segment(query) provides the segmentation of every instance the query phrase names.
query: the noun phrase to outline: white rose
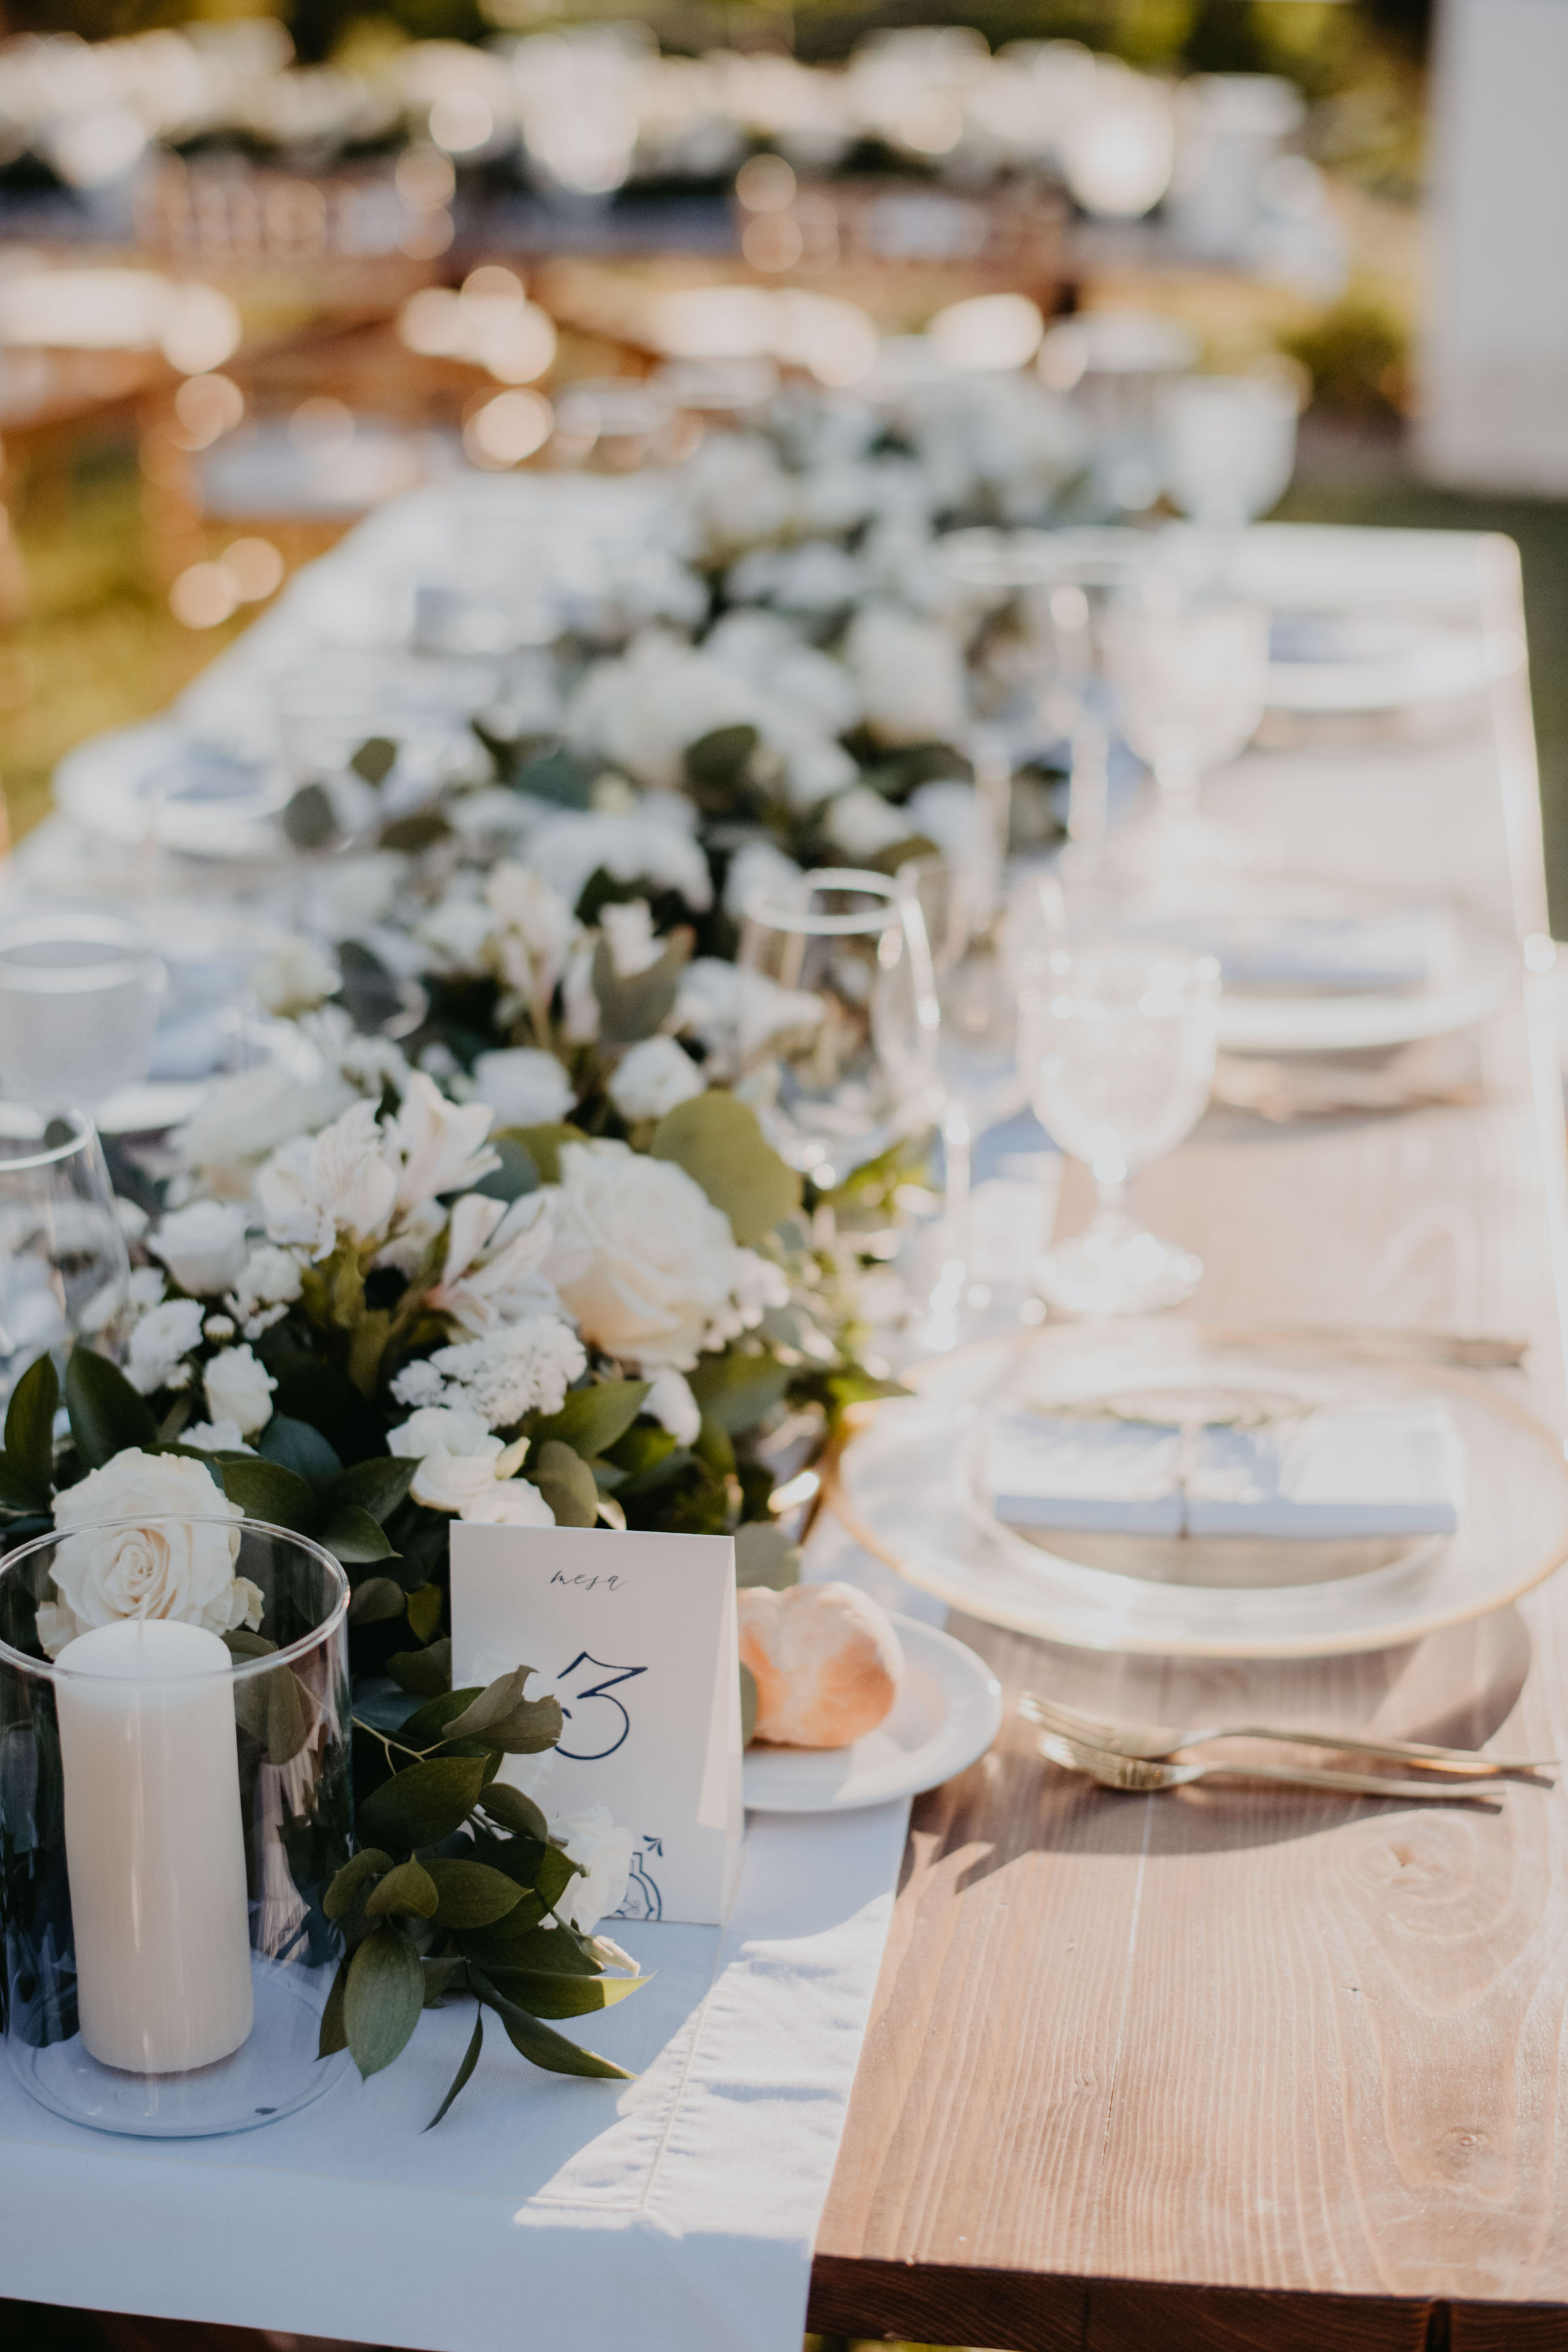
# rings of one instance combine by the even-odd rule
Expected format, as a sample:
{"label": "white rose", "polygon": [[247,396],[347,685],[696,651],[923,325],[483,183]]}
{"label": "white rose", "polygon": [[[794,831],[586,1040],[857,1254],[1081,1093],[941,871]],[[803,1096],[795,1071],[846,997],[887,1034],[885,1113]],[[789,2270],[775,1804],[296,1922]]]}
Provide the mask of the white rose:
{"label": "white rose", "polygon": [[391,1454],[405,1458],[423,1459],[439,1448],[456,1454],[474,1454],[491,1444],[483,1420],[467,1410],[433,1405],[419,1408],[404,1423],[388,1430],[386,1442]]}
{"label": "white rose", "polygon": [[673,1163],[637,1155],[622,1143],[604,1141],[563,1147],[553,1252],[546,1267],[584,1339],[613,1355],[652,1370],[668,1363],[684,1370],[695,1365],[706,1330],[729,1304],[737,1253],[728,1222],[688,1174]]}
{"label": "white rose", "polygon": [[502,1481],[491,1478],[489,1485],[463,1506],[458,1515],[466,1521],[519,1527],[552,1527],[556,1524],[553,1512],[537,1487],[521,1478]]}
{"label": "white rose", "polygon": [[254,1454],[255,1449],[247,1444],[237,1424],[231,1421],[195,1423],[186,1426],[180,1432],[179,1443],[205,1453],[233,1452]]}
{"label": "white rose", "polygon": [[846,642],[846,656],[858,686],[865,717],[877,739],[888,744],[952,740],[961,736],[966,725],[966,698],[961,653],[952,636],[937,623],[921,619],[888,605],[862,607],[852,623]]}
{"label": "white rose", "polygon": [[498,1155],[483,1144],[493,1118],[489,1107],[482,1103],[460,1107],[447,1102],[429,1076],[416,1072],[387,1134],[388,1155],[398,1167],[395,1204],[405,1213],[439,1195],[466,1191],[500,1165]]}
{"label": "white rose", "polygon": [[259,1432],[272,1417],[271,1396],[277,1385],[247,1345],[225,1349],[210,1360],[205,1370],[205,1391],[209,1412],[215,1422],[234,1423],[246,1437]]}
{"label": "white rose", "polygon": [[205,1309],[197,1299],[179,1299],[155,1307],[135,1326],[131,1337],[127,1373],[132,1384],[145,1396],[163,1386],[178,1364],[200,1340]]}
{"label": "white rose", "polygon": [[234,1574],[243,1511],[226,1498],[202,1465],[176,1455],[157,1456],[129,1449],[56,1497],[55,1517],[62,1539],[56,1549],[53,1575],[59,1601],[38,1611],[39,1637],[52,1656],[79,1632],[138,1615],[192,1623],[221,1634],[242,1624],[259,1625],[263,1598],[253,1583]]}
{"label": "white rose", "polygon": [[706,1091],[704,1078],[674,1038],[655,1034],[637,1043],[626,1053],[607,1086],[608,1097],[621,1116],[628,1121],[661,1118],[679,1104]]}
{"label": "white rose", "polygon": [[484,1052],[476,1058],[472,1074],[477,1098],[490,1107],[498,1124],[526,1126],[551,1124],[566,1119],[576,1097],[562,1064],[552,1053],[532,1048],[516,1048]]}
{"label": "white rose", "polygon": [[304,1247],[318,1260],[330,1255],[341,1233],[360,1244],[380,1233],[392,1216],[398,1192],[398,1178],[384,1156],[373,1105],[360,1100],[313,1138],[298,1137],[277,1152],[258,1174],[256,1189],[270,1239]]}
{"label": "white rose", "polygon": [[247,1260],[245,1211],[237,1204],[201,1199],[165,1216],[147,1245],[162,1260],[181,1287],[193,1294],[212,1295],[223,1292],[235,1282]]}
{"label": "white rose", "polygon": [[701,1412],[685,1374],[668,1365],[658,1371],[641,1409],[658,1422],[682,1447],[693,1444],[700,1432]]}
{"label": "white rose", "polygon": [[464,1409],[433,1405],[420,1408],[405,1423],[387,1432],[387,1445],[392,1454],[418,1460],[419,1465],[410,1491],[416,1500],[429,1508],[460,1514],[496,1485],[503,1447],[478,1415]]}
{"label": "white rose", "polygon": [[562,1846],[568,1859],[579,1864],[581,1874],[574,1876],[556,1907],[557,1915],[580,1932],[590,1933],[601,1918],[616,1911],[625,1898],[633,1850],[631,1831],[616,1823],[603,1802],[590,1807],[557,1817],[550,1822],[551,1837]]}
{"label": "white rose", "polygon": [[296,935],[284,938],[255,968],[250,978],[253,992],[263,1009],[286,1018],[314,1008],[337,992],[342,979],[336,968],[312,941]]}

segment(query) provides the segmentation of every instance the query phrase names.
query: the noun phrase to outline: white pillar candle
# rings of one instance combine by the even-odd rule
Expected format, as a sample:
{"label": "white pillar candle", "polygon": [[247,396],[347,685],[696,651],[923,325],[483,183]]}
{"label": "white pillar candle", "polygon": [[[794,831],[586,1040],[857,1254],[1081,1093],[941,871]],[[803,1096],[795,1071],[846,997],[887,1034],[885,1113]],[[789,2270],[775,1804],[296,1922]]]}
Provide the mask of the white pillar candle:
{"label": "white pillar candle", "polygon": [[71,1898],[81,2037],[89,2053],[104,2064],[143,2074],[185,2072],[227,2056],[246,2040],[254,2021],[247,1882],[229,1652],[216,1634],[170,1621],[127,1620],[89,1631],[67,1643],[56,1662],[67,1861]]}

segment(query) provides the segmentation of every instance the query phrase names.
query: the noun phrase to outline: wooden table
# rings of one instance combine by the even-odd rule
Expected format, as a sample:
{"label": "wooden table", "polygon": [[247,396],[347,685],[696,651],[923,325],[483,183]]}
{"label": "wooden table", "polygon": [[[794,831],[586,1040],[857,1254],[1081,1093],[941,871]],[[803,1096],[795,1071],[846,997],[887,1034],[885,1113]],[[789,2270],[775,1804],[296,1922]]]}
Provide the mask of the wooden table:
{"label": "wooden table", "polygon": [[[1568,2105],[1558,2095],[1568,2002],[1568,1789],[1512,1788],[1495,1812],[1240,1788],[1144,1798],[1107,1793],[1041,1762],[1015,1717],[992,1756],[916,1807],[903,1884],[814,2271],[814,2328],[1047,2352],[1173,2352],[1189,2346],[1518,2352],[1568,2343]],[[1529,1337],[1529,1374],[1500,1374],[1555,1431],[1568,1427],[1563,1366],[1564,1138],[1548,978],[1539,978],[1483,1033],[1484,1102],[1395,1117],[1281,1127],[1214,1118],[1143,1186],[1151,1223],[1198,1248],[1208,1269],[1194,1309],[1215,1320],[1371,1323]],[[1300,869],[1466,897],[1526,936],[1547,929],[1526,677],[1515,665],[1471,713],[1452,712],[1426,744],[1254,753],[1212,793],[1213,805],[1277,836]],[[1010,1694],[1031,1683],[1070,1701],[1173,1723],[1215,1720],[1213,1703],[1341,1701],[1415,1735],[1481,1738],[1509,1716],[1509,1746],[1568,1756],[1568,1579],[1508,1611],[1408,1650],[1368,1660],[1191,1669],[1058,1650],[965,1620],[953,1628],[989,1659]],[[1514,550],[1500,540],[1341,533],[1353,578],[1365,556],[1410,572],[1503,635],[1522,631]]]}

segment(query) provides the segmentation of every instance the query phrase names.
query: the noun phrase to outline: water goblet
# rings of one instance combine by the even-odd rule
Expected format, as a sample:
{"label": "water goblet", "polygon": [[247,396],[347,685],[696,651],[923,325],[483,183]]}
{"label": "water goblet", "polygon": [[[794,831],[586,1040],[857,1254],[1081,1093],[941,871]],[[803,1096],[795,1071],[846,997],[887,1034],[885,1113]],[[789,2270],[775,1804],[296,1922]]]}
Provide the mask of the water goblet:
{"label": "water goblet", "polygon": [[121,1339],[128,1298],[129,1258],[101,1148],[90,1121],[80,1111],[50,1112],[27,1103],[0,1102],[0,1396],[7,1395],[21,1373],[45,1351],[63,1352],[79,1335],[111,1352]]}
{"label": "water goblet", "polygon": [[806,873],[788,895],[766,885],[747,901],[737,960],[743,976],[739,999],[740,1091],[752,1105],[773,1147],[825,1192],[935,1114],[938,1014],[929,945],[918,900],[886,877],[867,870],[824,868]]}
{"label": "water goblet", "polygon": [[1110,662],[1119,689],[1121,731],[1129,746],[1152,771],[1156,794],[1154,814],[1125,828],[1110,853],[1112,866],[1179,876],[1237,869],[1251,862],[1258,845],[1241,830],[1204,818],[1199,808],[1203,775],[1237,756],[1252,738],[1266,709],[1269,625],[1263,607],[1152,569],[1119,600],[1109,624]]}
{"label": "water goblet", "polygon": [[1299,401],[1292,383],[1266,376],[1192,375],[1169,383],[1163,390],[1161,415],[1165,486],[1173,501],[1204,530],[1218,535],[1235,533],[1275,506],[1289,486],[1294,466]]}
{"label": "water goblet", "polygon": [[93,1107],[117,1088],[146,1076],[167,975],[137,926],[119,919],[63,909],[22,919],[0,929],[0,1086],[22,1101]]}
{"label": "water goblet", "polygon": [[1219,971],[1216,961],[1121,939],[1100,937],[1054,950],[1021,1005],[1021,1068],[1036,1113],[1059,1147],[1091,1169],[1099,1199],[1089,1228],[1051,1249],[1037,1266],[1037,1285],[1051,1305],[1084,1315],[1139,1314],[1178,1303],[1192,1293],[1202,1273],[1194,1254],[1145,1230],[1133,1213],[1131,1184],[1138,1169],[1174,1149],[1196,1123],[1206,1104],[1215,1065]]}

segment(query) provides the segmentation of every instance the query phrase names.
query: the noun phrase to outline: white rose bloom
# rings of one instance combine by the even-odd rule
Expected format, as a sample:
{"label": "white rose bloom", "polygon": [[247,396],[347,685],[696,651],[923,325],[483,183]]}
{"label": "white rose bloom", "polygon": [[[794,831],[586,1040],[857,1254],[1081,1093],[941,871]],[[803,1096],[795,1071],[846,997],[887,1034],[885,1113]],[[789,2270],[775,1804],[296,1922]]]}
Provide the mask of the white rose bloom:
{"label": "white rose bloom", "polygon": [[463,1506],[458,1515],[466,1521],[515,1527],[550,1528],[556,1524],[553,1512],[538,1488],[525,1479],[497,1480],[492,1477],[489,1486]]}
{"label": "white rose bloom", "polygon": [[561,1154],[562,1183],[557,1196],[556,1239],[546,1268],[585,1339],[610,1354],[650,1370],[668,1363],[685,1370],[695,1365],[706,1331],[729,1306],[739,1257],[727,1219],[676,1164],[633,1153],[624,1143],[566,1144]]}
{"label": "white rose bloom", "polygon": [[560,1303],[548,1263],[554,1250],[553,1196],[549,1191],[523,1196],[508,1206],[481,1195],[466,1195],[453,1206],[447,1256],[439,1284],[429,1293],[429,1304],[475,1337],[526,1315],[552,1312]]}
{"label": "white rose bloom", "polygon": [[693,1444],[700,1431],[701,1412],[688,1381],[680,1371],[667,1366],[656,1374],[642,1409],[660,1424],[682,1447]]}
{"label": "white rose bloom", "polygon": [[299,1137],[285,1146],[259,1171],[256,1189],[270,1240],[304,1247],[317,1261],[330,1255],[341,1233],[361,1245],[381,1232],[392,1216],[398,1196],[398,1176],[384,1156],[373,1105],[360,1100],[314,1138]]}
{"label": "white rose bloom", "polygon": [[497,1466],[503,1451],[500,1439],[491,1435],[479,1415],[461,1409],[435,1405],[423,1407],[386,1434],[390,1453],[419,1461],[411,1490],[414,1499],[431,1508],[457,1514],[497,1483]]}
{"label": "white rose bloom", "polygon": [[237,1204],[201,1199],[164,1216],[147,1245],[163,1261],[182,1288],[195,1295],[213,1295],[224,1292],[235,1283],[247,1260],[246,1212]]}
{"label": "white rose bloom", "polygon": [[386,1137],[387,1157],[398,1171],[395,1188],[396,1207],[405,1212],[438,1196],[465,1191],[500,1165],[498,1155],[483,1144],[493,1116],[485,1103],[458,1107],[447,1102],[431,1078],[416,1072]]}
{"label": "white rose bloom", "polygon": [[639,1041],[625,1054],[607,1085],[608,1097],[618,1113],[628,1121],[659,1118],[680,1103],[706,1091],[704,1077],[673,1037],[656,1035]]}
{"label": "white rose bloom", "polygon": [[208,1360],[205,1371],[205,1391],[209,1412],[216,1423],[233,1423],[246,1437],[259,1432],[272,1417],[272,1395],[277,1384],[247,1346],[226,1348]]}
{"label": "white rose bloom", "polygon": [[557,1123],[566,1118],[575,1100],[575,1092],[560,1060],[552,1053],[534,1048],[513,1048],[486,1052],[476,1057],[472,1072],[477,1098],[490,1107],[499,1126],[528,1126]]}
{"label": "white rose bloom", "polygon": [[954,638],[940,624],[915,617],[889,604],[862,607],[850,625],[845,649],[866,719],[879,740],[891,744],[955,740],[966,726],[966,696],[962,656]]}
{"label": "white rose bloom", "polygon": [[51,1657],[79,1632],[138,1615],[189,1622],[218,1633],[260,1623],[263,1597],[253,1583],[234,1574],[243,1511],[225,1496],[203,1465],[178,1455],[152,1455],[134,1448],[121,1454],[55,1498],[55,1518],[60,1537],[52,1572],[59,1601],[38,1610],[38,1636]]}
{"label": "white rose bloom", "polygon": [[869,858],[896,843],[908,840],[915,829],[910,817],[870,787],[857,787],[832,802],[826,816],[826,831],[837,847],[852,858]]}
{"label": "white rose bloom", "polygon": [[247,1444],[237,1424],[231,1421],[200,1422],[187,1425],[180,1432],[179,1444],[205,1453],[229,1452],[254,1454],[256,1450]]}
{"label": "white rose bloom", "polygon": [[205,1309],[197,1299],[179,1299],[157,1306],[141,1318],[132,1332],[126,1374],[133,1386],[143,1395],[150,1395],[165,1383],[175,1369],[200,1340]]}
{"label": "white rose bloom", "polygon": [[314,1008],[337,992],[342,981],[338,970],[313,942],[298,935],[284,938],[254,969],[251,975],[252,991],[264,1011],[288,1018]]}
{"label": "white rose bloom", "polygon": [[562,1846],[568,1859],[579,1864],[582,1874],[574,1875],[556,1907],[557,1915],[580,1932],[590,1933],[602,1918],[617,1911],[625,1897],[633,1852],[632,1832],[616,1823],[603,1802],[593,1806],[554,1818],[550,1823],[551,1837]]}

